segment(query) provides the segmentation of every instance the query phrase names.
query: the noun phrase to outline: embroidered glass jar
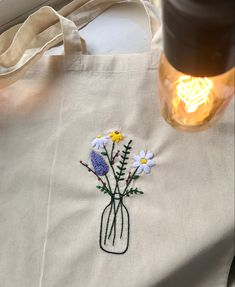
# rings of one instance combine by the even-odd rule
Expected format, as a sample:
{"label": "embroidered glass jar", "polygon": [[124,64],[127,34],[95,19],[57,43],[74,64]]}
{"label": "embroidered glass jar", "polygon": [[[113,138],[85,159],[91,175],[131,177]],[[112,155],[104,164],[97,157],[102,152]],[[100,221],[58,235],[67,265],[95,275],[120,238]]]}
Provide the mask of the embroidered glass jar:
{"label": "embroidered glass jar", "polygon": [[106,206],[102,214],[101,220],[100,233],[100,245],[101,249],[109,253],[122,254],[126,252],[128,248],[129,242],[129,215],[128,211],[123,202],[123,198],[120,194],[116,194],[111,199],[110,203]]}

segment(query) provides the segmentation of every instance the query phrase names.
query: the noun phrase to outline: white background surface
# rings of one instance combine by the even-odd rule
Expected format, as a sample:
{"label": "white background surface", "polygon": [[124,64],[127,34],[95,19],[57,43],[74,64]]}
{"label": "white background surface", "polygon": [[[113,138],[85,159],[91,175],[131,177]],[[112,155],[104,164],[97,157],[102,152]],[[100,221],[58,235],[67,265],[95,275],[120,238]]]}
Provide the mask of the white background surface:
{"label": "white background surface", "polygon": [[127,4],[119,4],[112,7],[97,18],[88,25],[81,31],[81,35],[86,41],[89,53],[93,54],[114,53],[126,53],[143,52],[149,50],[151,37],[148,24],[147,16],[142,6],[131,3]]}

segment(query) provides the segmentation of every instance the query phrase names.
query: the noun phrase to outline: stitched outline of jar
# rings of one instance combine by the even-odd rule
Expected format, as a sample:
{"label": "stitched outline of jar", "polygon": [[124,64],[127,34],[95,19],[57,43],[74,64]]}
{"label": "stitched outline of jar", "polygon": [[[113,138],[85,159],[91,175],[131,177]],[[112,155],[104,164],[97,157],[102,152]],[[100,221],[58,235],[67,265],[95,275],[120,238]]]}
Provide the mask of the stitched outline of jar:
{"label": "stitched outline of jar", "polygon": [[[123,145],[122,151],[118,150],[119,142],[124,140],[124,136],[121,132],[116,130],[107,136],[98,135],[92,142],[92,146],[93,148],[90,154],[90,158],[92,167],[82,161],[79,163],[97,178],[99,184],[95,187],[101,192],[110,196],[110,202],[104,209],[101,216],[99,243],[102,250],[108,253],[115,254],[123,254],[128,250],[130,233],[130,217],[129,212],[124,202],[125,198],[135,195],[141,195],[145,193],[135,186],[136,181],[145,173],[150,174],[151,169],[155,164],[152,158],[154,157],[153,153],[142,151],[137,155],[133,157],[134,162],[131,167],[134,170],[128,169],[129,164],[128,164],[132,147],[132,140]],[[111,140],[112,145],[109,150],[107,146]],[[113,182],[110,180],[112,175]]]}

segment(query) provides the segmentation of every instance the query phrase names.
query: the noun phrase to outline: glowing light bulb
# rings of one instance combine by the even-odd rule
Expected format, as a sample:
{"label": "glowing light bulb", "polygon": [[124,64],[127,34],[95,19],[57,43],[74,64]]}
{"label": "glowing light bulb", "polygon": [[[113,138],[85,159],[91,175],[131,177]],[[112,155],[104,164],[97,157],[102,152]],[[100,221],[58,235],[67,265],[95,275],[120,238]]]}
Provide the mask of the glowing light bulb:
{"label": "glowing light bulb", "polygon": [[162,15],[162,36],[163,50],[159,67],[159,82],[161,105],[161,113],[165,120],[172,126],[181,130],[194,131],[204,129],[212,125],[223,113],[234,94],[235,67],[234,62],[234,51],[235,45],[234,38],[235,16],[234,18],[235,4],[234,0],[203,1],[189,0],[165,0],[161,1]]}
{"label": "glowing light bulb", "polygon": [[[176,90],[177,96],[181,100],[185,103],[185,110],[189,113],[195,112],[198,108],[201,105],[209,101],[209,95],[213,87],[213,83],[210,79],[206,78],[197,78],[186,75],[184,76],[180,76],[177,82]],[[179,101],[174,101],[174,106]]]}
{"label": "glowing light bulb", "polygon": [[171,66],[164,54],[163,54],[161,58],[159,69],[159,81],[161,104],[161,112],[166,121],[171,125],[179,129],[191,131],[204,129],[211,125],[223,112],[234,94],[234,68],[223,74],[212,77],[195,77],[181,73]]}

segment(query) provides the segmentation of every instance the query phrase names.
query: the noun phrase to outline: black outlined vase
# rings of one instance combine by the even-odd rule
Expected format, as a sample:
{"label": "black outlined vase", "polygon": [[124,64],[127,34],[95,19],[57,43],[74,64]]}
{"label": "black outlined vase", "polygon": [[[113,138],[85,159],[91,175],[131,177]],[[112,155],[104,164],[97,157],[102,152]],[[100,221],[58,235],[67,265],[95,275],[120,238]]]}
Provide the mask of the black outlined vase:
{"label": "black outlined vase", "polygon": [[115,194],[115,196],[111,198],[111,202],[106,206],[103,212],[101,217],[100,236],[100,247],[103,251],[114,254],[122,254],[126,252],[128,248],[129,244],[129,215],[128,211],[123,202],[123,197],[119,194]]}

